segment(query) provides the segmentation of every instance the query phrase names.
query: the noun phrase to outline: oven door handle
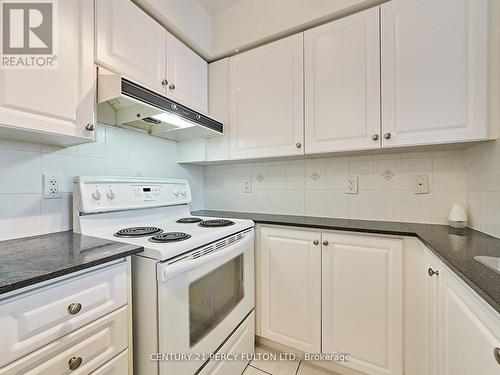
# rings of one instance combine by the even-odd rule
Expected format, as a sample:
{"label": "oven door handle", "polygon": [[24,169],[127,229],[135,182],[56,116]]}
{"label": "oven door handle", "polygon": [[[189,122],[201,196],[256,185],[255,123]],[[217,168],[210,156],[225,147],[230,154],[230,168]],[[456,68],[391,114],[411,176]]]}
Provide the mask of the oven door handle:
{"label": "oven door handle", "polygon": [[194,259],[188,257],[186,258],[170,264],[166,262],[158,264],[158,268],[157,279],[159,283],[175,277],[178,275],[215,260],[230,259],[245,252],[250,241],[253,241],[254,236],[253,232],[247,234],[240,240],[220,249],[206,254]]}

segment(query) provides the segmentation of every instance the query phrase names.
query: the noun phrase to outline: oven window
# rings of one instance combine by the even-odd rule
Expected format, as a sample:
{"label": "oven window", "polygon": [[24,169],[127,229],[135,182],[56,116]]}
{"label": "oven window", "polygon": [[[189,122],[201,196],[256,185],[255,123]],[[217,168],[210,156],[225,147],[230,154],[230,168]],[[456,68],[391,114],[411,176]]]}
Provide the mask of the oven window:
{"label": "oven window", "polygon": [[217,326],[220,322],[224,320],[244,297],[243,272],[244,272],[243,261],[243,253],[241,255],[222,265],[189,285],[189,308],[190,330],[190,346],[191,348]]}

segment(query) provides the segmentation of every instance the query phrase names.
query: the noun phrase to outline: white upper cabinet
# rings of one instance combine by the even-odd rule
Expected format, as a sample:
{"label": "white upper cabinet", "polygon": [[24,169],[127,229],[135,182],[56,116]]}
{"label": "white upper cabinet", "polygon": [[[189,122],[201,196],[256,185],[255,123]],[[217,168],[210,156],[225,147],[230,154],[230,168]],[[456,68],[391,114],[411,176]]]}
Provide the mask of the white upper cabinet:
{"label": "white upper cabinet", "polygon": [[224,135],[207,138],[206,151],[206,161],[229,160],[229,131],[230,127],[229,118],[229,59],[225,58],[209,64],[208,70],[209,92],[208,103],[209,115],[224,123]]}
{"label": "white upper cabinet", "polygon": [[367,374],[376,375],[402,375],[403,371],[402,355],[403,339],[403,292],[402,288],[403,250],[403,241],[399,239],[347,234],[323,233],[322,286],[322,353],[348,353],[352,356],[350,361],[342,364]]}
{"label": "white upper cabinet", "polygon": [[230,58],[229,64],[230,106],[230,159],[254,158],[303,154],[303,34],[297,34],[243,53]]}
{"label": "white upper cabinet", "polygon": [[382,117],[384,132],[383,147],[443,143],[484,139],[489,136],[488,129],[488,0],[393,0],[381,5]]}
{"label": "white upper cabinet", "polygon": [[166,77],[165,57],[166,53],[166,38],[167,34],[164,28],[142,10],[129,0],[108,0],[104,1],[96,1],[96,49],[97,53],[96,60],[98,64],[117,72],[130,79],[157,92],[164,93],[165,89],[162,82]]}
{"label": "white upper cabinet", "polygon": [[173,99],[187,105],[196,110],[206,113],[208,112],[208,96],[207,87],[208,83],[207,62],[169,33],[167,36],[167,55],[166,59],[168,85],[166,94]]}
{"label": "white upper cabinet", "polygon": [[0,137],[10,138],[61,145],[70,145],[94,140],[94,132],[85,129],[92,129],[94,118],[95,88],[94,53],[93,0],[68,0],[59,2],[54,9],[54,30],[56,30],[53,54],[57,56],[56,68],[22,68],[0,69]]}
{"label": "white upper cabinet", "polygon": [[439,350],[439,375],[469,375],[473,374],[490,375],[496,375],[500,373],[500,316],[485,307],[481,301],[447,270],[443,267],[439,275],[440,302],[438,327],[440,331]]}
{"label": "white upper cabinet", "polygon": [[261,322],[261,336],[299,350],[311,353],[320,353],[321,318],[321,233],[317,232],[284,228],[262,227],[261,232],[260,264]]}
{"label": "white upper cabinet", "polygon": [[379,27],[379,6],[307,31],[304,34],[305,76],[305,154],[366,149],[376,149],[380,147],[380,50]]}

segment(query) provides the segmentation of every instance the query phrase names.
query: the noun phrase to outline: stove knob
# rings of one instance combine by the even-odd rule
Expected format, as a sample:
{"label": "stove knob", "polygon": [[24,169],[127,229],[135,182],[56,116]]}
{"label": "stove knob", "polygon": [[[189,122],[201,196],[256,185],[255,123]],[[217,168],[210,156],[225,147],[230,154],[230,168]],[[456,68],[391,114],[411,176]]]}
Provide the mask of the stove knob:
{"label": "stove knob", "polygon": [[101,199],[101,194],[99,190],[97,189],[92,193],[92,197],[96,200],[97,200],[97,201]]}
{"label": "stove knob", "polygon": [[107,193],[107,197],[111,200],[112,200],[116,197],[115,196],[114,192],[110,189],[109,190]]}
{"label": "stove knob", "polygon": [[174,189],[173,193],[175,197],[178,197],[179,195],[179,190],[178,189]]}
{"label": "stove knob", "polygon": [[182,189],[180,193],[182,197],[184,197],[185,199],[186,195],[186,190],[184,189]]}

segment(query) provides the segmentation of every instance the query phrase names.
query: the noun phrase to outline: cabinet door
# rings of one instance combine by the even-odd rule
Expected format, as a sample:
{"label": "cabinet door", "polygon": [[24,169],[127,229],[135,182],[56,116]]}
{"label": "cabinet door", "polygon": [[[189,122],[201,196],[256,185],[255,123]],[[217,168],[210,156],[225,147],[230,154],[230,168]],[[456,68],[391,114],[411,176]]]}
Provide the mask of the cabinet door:
{"label": "cabinet door", "polygon": [[440,339],[439,361],[441,375],[468,375],[473,374],[492,375],[500,373],[500,365],[495,358],[495,348],[500,351],[500,315],[492,312],[485,307],[483,302],[476,297],[447,270],[443,269],[440,273],[440,296],[439,317]]}
{"label": "cabinet door", "polygon": [[95,78],[93,44],[94,39],[93,26],[93,0],[69,0],[60,2],[54,8],[55,29],[54,53],[57,57],[57,67],[52,69],[21,69],[0,69],[0,136],[19,138],[26,140],[65,145],[80,143],[94,139],[94,132],[85,131],[85,126],[94,121],[95,85]]}
{"label": "cabinet door", "polygon": [[438,294],[439,290],[439,275],[442,271],[441,262],[437,260],[434,256],[430,254],[428,250],[424,251],[424,267],[422,270],[422,276],[424,279],[424,340],[425,353],[424,354],[425,362],[424,366],[426,375],[438,375],[438,341],[439,337],[438,332],[438,310],[439,298]]}
{"label": "cabinet door", "polygon": [[305,75],[305,154],[364,149],[376,149],[380,147],[380,51],[379,28],[379,6],[304,32]]}
{"label": "cabinet door", "polygon": [[230,78],[230,159],[236,159],[267,157],[303,154],[303,34],[298,34],[243,53],[230,58],[229,64]]}
{"label": "cabinet door", "polygon": [[[316,232],[277,228],[261,227],[261,336],[305,352],[316,353],[320,352],[321,308],[321,249],[319,243],[321,234]],[[316,239],[319,245],[313,244]]]}
{"label": "cabinet door", "polygon": [[97,62],[107,68],[117,72],[130,79],[162,94],[166,93],[162,81],[166,78],[165,63],[166,37],[167,33],[163,27],[138,7],[131,0],[108,0],[104,1],[96,1],[96,40]]}
{"label": "cabinet door", "polygon": [[207,62],[169,33],[167,36],[167,61],[166,59],[168,87],[167,88],[167,96],[188,106],[199,111],[206,113],[208,112],[208,96],[207,87],[208,81],[207,66]]}
{"label": "cabinet door", "polygon": [[403,248],[401,239],[327,233],[323,233],[322,290],[322,353],[350,353],[352,361],[344,363],[346,366],[371,375],[402,375],[403,338],[402,325],[402,256]]}
{"label": "cabinet door", "polygon": [[383,147],[442,143],[483,139],[488,137],[487,114],[487,56],[488,0],[394,0],[381,5],[382,119],[384,136]]}

